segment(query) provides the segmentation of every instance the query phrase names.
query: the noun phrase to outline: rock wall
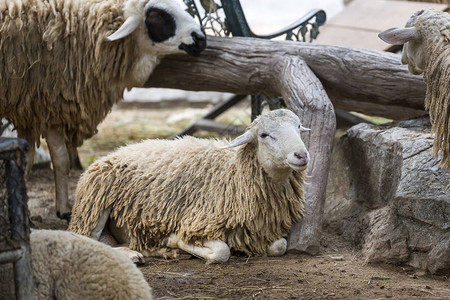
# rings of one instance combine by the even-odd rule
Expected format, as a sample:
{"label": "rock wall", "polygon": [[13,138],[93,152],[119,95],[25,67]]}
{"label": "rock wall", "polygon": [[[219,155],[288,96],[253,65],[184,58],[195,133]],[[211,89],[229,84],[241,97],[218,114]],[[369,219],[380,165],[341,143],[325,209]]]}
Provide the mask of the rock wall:
{"label": "rock wall", "polygon": [[347,240],[352,242],[361,249],[361,253],[367,262],[405,263],[417,268],[426,270],[432,273],[450,273],[450,190],[445,190],[450,181],[450,173],[439,167],[439,157],[433,157],[432,150],[433,138],[430,133],[431,126],[427,118],[422,118],[384,126],[376,126],[361,124],[354,126],[345,133],[334,148],[327,192],[327,201],[325,205],[325,225],[330,227]]}

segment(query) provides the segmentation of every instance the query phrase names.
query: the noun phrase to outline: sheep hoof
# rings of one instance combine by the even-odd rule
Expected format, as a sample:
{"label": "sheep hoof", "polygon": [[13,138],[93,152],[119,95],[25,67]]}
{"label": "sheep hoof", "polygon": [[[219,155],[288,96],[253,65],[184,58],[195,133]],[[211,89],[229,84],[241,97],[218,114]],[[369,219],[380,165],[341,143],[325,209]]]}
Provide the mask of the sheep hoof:
{"label": "sheep hoof", "polygon": [[282,238],[276,241],[268,247],[267,254],[269,256],[281,256],[285,254],[287,247],[287,242],[285,238]]}
{"label": "sheep hoof", "polygon": [[179,249],[166,248],[162,248],[157,250],[152,251],[144,250],[143,254],[147,257],[161,257],[165,259],[184,260],[186,260],[192,258],[192,255],[186,252]]}
{"label": "sheep hoof", "polygon": [[70,212],[63,213],[61,214],[58,210],[56,213],[57,217],[63,220],[66,220],[67,222],[67,224],[69,224],[71,220],[71,217],[72,213]]}
{"label": "sheep hoof", "polygon": [[113,248],[120,252],[126,256],[134,263],[138,265],[142,265],[145,264],[144,256],[140,253],[136,251],[130,249],[126,247],[116,247],[118,248]]}

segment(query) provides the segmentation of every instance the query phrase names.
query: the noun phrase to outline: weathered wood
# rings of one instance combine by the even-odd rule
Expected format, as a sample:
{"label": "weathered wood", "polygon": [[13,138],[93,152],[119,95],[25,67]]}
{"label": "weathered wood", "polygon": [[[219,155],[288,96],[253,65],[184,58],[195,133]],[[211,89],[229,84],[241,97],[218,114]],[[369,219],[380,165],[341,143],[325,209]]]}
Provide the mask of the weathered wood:
{"label": "weathered wood", "polygon": [[411,76],[406,67],[401,65],[399,55],[375,51],[283,41],[272,41],[247,38],[224,38],[210,37],[208,41],[209,46],[200,58],[192,58],[185,55],[173,55],[165,58],[146,83],[146,87],[161,87],[191,90],[217,91],[244,94],[272,96],[282,96],[291,110],[298,114],[304,125],[313,129],[303,137],[311,155],[311,162],[308,169],[310,183],[307,187],[305,211],[302,221],[293,227],[290,234],[288,249],[292,251],[300,251],[314,254],[318,253],[323,210],[330,158],[336,123],[334,110],[330,98],[335,106],[355,104],[352,110],[370,114],[374,110],[388,113],[389,117],[400,120],[406,116],[402,107],[410,108],[408,118],[416,110],[422,115],[426,87],[420,76]]}
{"label": "weathered wood", "polygon": [[167,87],[199,91],[216,91],[255,95],[280,96],[280,91],[272,83],[276,76],[272,69],[273,63],[282,57],[291,56],[303,58],[322,83],[335,107],[354,111],[382,116],[394,119],[404,119],[416,115],[423,114],[426,87],[421,76],[410,75],[406,66],[401,64],[399,55],[379,51],[286,41],[275,41],[246,38],[234,38],[208,37],[208,48],[201,57],[193,58],[186,55],[172,55],[165,58],[152,74],[145,86],[150,87]]}
{"label": "weathered wood", "polygon": [[314,254],[319,253],[319,248],[323,210],[325,198],[331,152],[336,126],[336,122],[334,108],[321,83],[308,66],[300,57],[288,56],[281,60],[273,67],[273,72],[280,75],[274,83],[279,86],[283,99],[290,109],[297,113],[305,126],[312,130],[307,133],[303,134],[303,139],[310,154],[310,161],[308,168],[309,183],[306,189],[306,199],[304,215],[300,223],[294,225],[289,236],[288,251],[299,251]]}
{"label": "weathered wood", "polygon": [[[14,160],[6,161],[6,177],[7,175],[6,185],[8,192],[8,203],[9,217],[11,228],[11,242],[18,246],[22,253],[21,257],[14,263],[14,281],[16,300],[33,299],[33,280],[32,275],[31,252],[29,241],[29,233],[30,233],[28,208],[26,204],[28,200],[25,185],[23,168]],[[22,151],[18,155],[18,161],[24,161],[24,155]],[[22,143],[24,141],[17,140]]]}
{"label": "weathered wood", "polygon": [[23,253],[22,249],[17,249],[9,251],[1,252],[0,253],[0,264],[13,263],[14,263],[23,257]]}

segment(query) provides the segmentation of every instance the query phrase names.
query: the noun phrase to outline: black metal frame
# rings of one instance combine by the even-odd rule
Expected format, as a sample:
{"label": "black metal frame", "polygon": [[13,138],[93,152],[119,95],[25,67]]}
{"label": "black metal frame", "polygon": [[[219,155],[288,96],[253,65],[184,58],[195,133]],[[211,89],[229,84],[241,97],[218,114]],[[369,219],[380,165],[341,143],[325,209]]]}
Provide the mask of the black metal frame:
{"label": "black metal frame", "polygon": [[[211,30],[216,35],[222,36],[249,37],[267,39],[278,37],[285,35],[286,40],[302,41],[305,42],[308,31],[309,32],[309,43],[318,36],[319,32],[318,28],[326,22],[326,13],[320,9],[314,9],[290,25],[282,29],[270,34],[260,35],[253,33],[248,24],[246,18],[239,0],[221,0],[219,4],[212,0],[183,0],[187,7],[187,11],[195,18],[197,18],[202,27],[207,30]],[[203,117],[200,121],[193,124],[177,134],[176,136],[191,134],[200,129],[212,128],[210,122],[216,117],[245,98],[247,96],[236,95],[224,103],[219,104],[209,113]],[[251,98],[251,119],[253,120],[262,113],[264,101],[272,109],[285,106],[282,97],[274,98],[269,98],[262,95],[253,95]],[[240,128],[233,128],[231,125],[225,128],[228,133],[240,132]],[[198,4],[197,2],[205,12],[202,17]],[[222,10],[225,16],[223,21],[219,11]]]}
{"label": "black metal frame", "polygon": [[[217,23],[221,28],[218,30],[213,30],[216,35],[249,37],[267,39],[272,39],[284,35],[286,40],[293,40],[306,42],[306,32],[310,33],[309,43],[318,37],[319,32],[318,28],[326,23],[326,13],[320,9],[313,9],[296,21],[282,29],[269,34],[260,35],[253,33],[248,24],[246,18],[239,0],[221,0],[219,5],[212,0],[200,0],[200,4],[205,12],[205,16],[201,16],[199,8],[195,0],[183,0],[187,7],[187,11],[194,17],[198,19],[201,26],[211,29],[212,24],[206,24],[213,22]],[[211,17],[210,15],[219,11],[221,8],[226,16],[223,22],[218,15]]]}
{"label": "black metal frame", "polygon": [[5,171],[5,178],[1,178],[5,184],[7,200],[9,230],[1,234],[5,236],[9,246],[6,251],[0,251],[0,264],[14,263],[14,277],[15,295],[17,300],[33,299],[33,283],[32,276],[31,255],[29,237],[30,230],[29,221],[29,212],[27,206],[27,196],[24,179],[25,159],[25,154],[28,150],[28,145],[25,140],[16,138],[8,138],[0,137],[0,160],[4,161]]}

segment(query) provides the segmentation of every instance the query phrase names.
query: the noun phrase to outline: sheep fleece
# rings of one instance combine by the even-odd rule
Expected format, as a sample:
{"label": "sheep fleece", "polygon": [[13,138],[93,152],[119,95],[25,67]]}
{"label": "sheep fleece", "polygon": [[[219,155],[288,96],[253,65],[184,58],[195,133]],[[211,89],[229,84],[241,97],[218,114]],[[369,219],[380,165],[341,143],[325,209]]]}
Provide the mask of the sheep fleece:
{"label": "sheep fleece", "polygon": [[153,250],[164,247],[163,240],[171,233],[176,233],[183,241],[200,245],[202,240],[224,240],[232,250],[255,255],[265,255],[268,245],[282,237],[286,237],[292,224],[300,219],[303,213],[303,185],[306,171],[293,171],[288,180],[282,183],[275,182],[268,177],[259,164],[256,157],[256,141],[235,149],[218,150],[217,146],[223,146],[226,142],[187,137],[175,141],[149,140],[117,151],[96,162],[81,176],[77,189],[77,197],[69,230],[89,236],[97,224],[101,211],[112,206],[110,217],[116,220],[119,226],[126,224],[130,231],[130,248],[139,251],[146,249]]}
{"label": "sheep fleece", "polygon": [[140,271],[128,258],[117,251],[106,245],[86,237],[63,231],[35,230],[30,235],[33,269],[34,291],[35,299],[41,300],[54,299],[83,300],[88,299],[124,299],[147,300],[152,299],[151,289]]}
{"label": "sheep fleece", "polygon": [[49,126],[58,126],[63,128],[67,145],[76,146],[82,145],[83,140],[95,134],[97,125],[101,122],[110,110],[113,104],[120,100],[124,89],[137,84],[133,76],[129,76],[136,58],[134,39],[125,39],[111,43],[104,42],[106,37],[120,27],[123,21],[122,14],[123,0],[0,0],[0,115],[12,121],[18,129],[31,130],[33,140],[39,143],[39,137]]}
{"label": "sheep fleece", "polygon": [[432,132],[435,134],[433,148],[435,156],[440,150],[442,153],[441,165],[450,172],[450,14],[443,12],[435,12],[435,14],[430,16],[424,20],[416,20],[414,25],[423,39],[425,46],[426,52],[429,57],[424,72],[424,80],[427,86],[425,105],[429,111],[432,124]]}

